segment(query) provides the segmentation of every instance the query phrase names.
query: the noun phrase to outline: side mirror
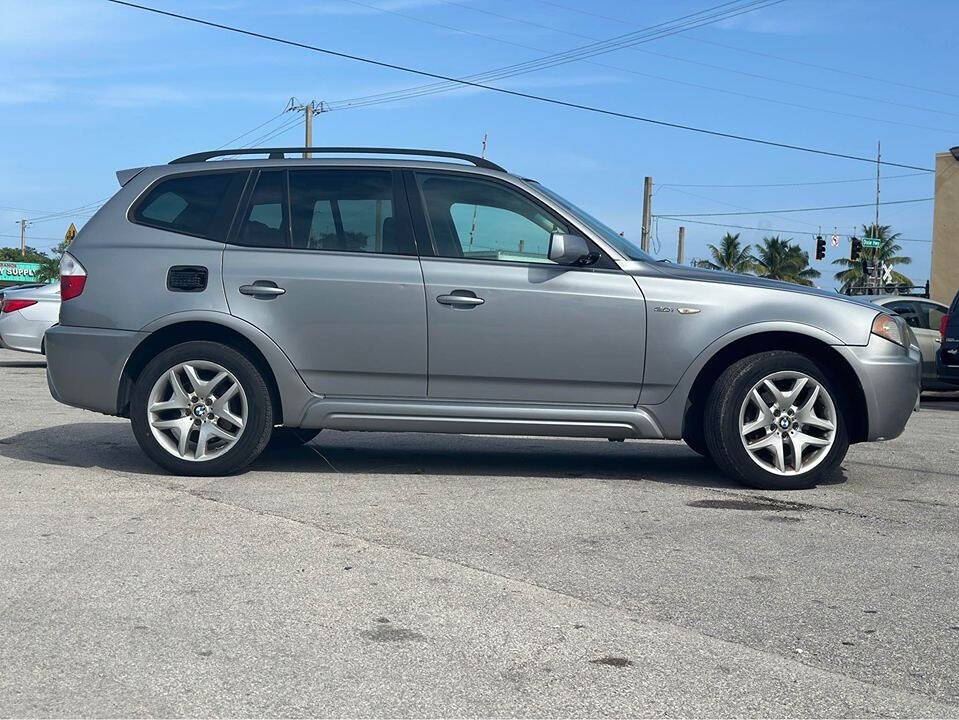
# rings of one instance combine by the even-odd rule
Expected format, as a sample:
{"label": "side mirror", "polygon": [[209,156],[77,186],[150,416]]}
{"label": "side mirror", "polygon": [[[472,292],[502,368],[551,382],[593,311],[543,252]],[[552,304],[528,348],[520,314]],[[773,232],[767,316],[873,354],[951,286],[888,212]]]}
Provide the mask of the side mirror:
{"label": "side mirror", "polygon": [[595,261],[585,238],[577,235],[558,233],[552,233],[550,239],[548,259],[562,265],[572,265],[589,264],[591,260]]}

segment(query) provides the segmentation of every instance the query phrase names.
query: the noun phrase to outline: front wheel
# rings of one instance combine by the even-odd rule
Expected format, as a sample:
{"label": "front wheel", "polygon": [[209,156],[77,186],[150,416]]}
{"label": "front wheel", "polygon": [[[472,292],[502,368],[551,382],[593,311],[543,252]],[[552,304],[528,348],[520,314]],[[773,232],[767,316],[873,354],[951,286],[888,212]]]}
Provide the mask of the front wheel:
{"label": "front wheel", "polygon": [[716,383],[707,403],[705,415],[705,434],[711,457],[724,472],[748,486],[768,490],[807,489],[834,471],[843,460],[848,448],[847,430],[834,386],[825,373],[808,357],[793,352],[773,351],[750,356],[731,365]]}
{"label": "front wheel", "polygon": [[136,439],[146,454],[161,467],[180,475],[208,476],[233,474],[253,462],[265,448],[271,436],[273,421],[272,406],[269,391],[260,371],[238,351],[222,344],[203,341],[191,341],[171,347],[157,355],[143,370],[136,382],[131,403],[131,422]]}

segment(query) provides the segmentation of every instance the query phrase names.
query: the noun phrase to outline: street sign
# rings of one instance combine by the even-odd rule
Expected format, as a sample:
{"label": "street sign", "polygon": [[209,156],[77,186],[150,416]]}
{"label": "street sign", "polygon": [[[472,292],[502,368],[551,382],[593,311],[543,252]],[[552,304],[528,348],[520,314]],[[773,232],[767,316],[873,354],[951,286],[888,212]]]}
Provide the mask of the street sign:
{"label": "street sign", "polygon": [[839,247],[840,243],[840,238],[838,234],[834,234],[831,238],[831,243],[833,247]]}
{"label": "street sign", "polygon": [[77,234],[77,230],[73,222],[71,222],[64,236],[64,240],[67,244],[71,243]]}
{"label": "street sign", "polygon": [[882,282],[885,284],[889,284],[893,282],[892,267],[885,263],[881,263],[880,267],[882,275]]}
{"label": "street sign", "polygon": [[861,241],[863,247],[870,248],[876,248],[880,247],[881,243],[881,239],[877,238],[863,237]]}

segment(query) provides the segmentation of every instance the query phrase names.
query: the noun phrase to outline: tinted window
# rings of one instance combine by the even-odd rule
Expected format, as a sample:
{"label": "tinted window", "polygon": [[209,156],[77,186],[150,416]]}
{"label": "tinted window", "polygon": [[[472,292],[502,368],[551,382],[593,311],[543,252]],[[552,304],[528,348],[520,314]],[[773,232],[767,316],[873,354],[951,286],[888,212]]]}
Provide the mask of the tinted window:
{"label": "tinted window", "polygon": [[947,314],[945,308],[934,303],[920,301],[916,303],[919,309],[920,321],[923,327],[938,331],[943,316]]}
{"label": "tinted window", "polygon": [[288,247],[288,214],[286,198],[286,172],[282,171],[260,171],[243,221],[236,239],[237,244],[259,247]]}
{"label": "tinted window", "polygon": [[885,304],[886,308],[900,315],[906,320],[907,324],[914,328],[918,328],[923,327],[918,313],[914,304],[909,301],[895,301]]}
{"label": "tinted window", "polygon": [[437,255],[445,257],[458,257],[519,262],[551,262],[548,258],[550,235],[555,232],[568,232],[568,227],[542,207],[525,196],[498,183],[475,178],[416,173]]}
{"label": "tinted window", "polygon": [[395,214],[393,176],[390,170],[291,170],[290,188],[293,219],[293,247],[314,250],[399,254],[415,254],[414,242],[406,224],[399,221]]}
{"label": "tinted window", "polygon": [[217,240],[224,240],[235,210],[235,206],[247,173],[220,173],[196,174],[174,177],[160,182],[150,190],[134,209],[132,216],[134,222],[176,232]]}

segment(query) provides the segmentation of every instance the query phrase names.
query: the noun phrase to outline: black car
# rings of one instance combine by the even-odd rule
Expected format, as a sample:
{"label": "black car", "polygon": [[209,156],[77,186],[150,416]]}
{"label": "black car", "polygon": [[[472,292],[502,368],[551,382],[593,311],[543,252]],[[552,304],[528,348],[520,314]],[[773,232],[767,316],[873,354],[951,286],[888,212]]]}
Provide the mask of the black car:
{"label": "black car", "polygon": [[937,355],[937,370],[940,379],[945,380],[959,384],[959,291],[953,300],[948,314],[941,319],[940,325],[941,345]]}

